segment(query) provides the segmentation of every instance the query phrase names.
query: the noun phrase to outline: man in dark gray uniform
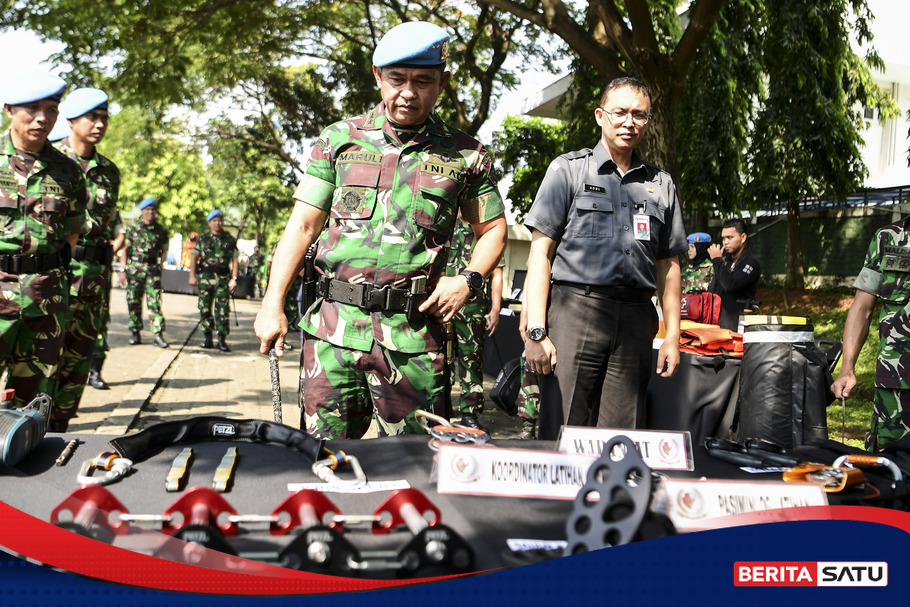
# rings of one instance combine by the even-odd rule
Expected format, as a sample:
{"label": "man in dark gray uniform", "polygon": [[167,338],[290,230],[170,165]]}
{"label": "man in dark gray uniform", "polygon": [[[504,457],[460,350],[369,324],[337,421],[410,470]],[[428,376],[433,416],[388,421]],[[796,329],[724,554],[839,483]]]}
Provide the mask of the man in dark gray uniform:
{"label": "man in dark gray uniform", "polygon": [[552,162],[540,187],[525,225],[533,231],[525,290],[528,321],[525,344],[528,363],[540,376],[541,403],[539,439],[556,439],[561,424],[633,429],[638,425],[651,372],[653,340],[660,324],[651,298],[656,289],[661,302],[666,332],[658,354],[656,372],[662,377],[673,377],[679,364],[680,272],[678,256],[688,250],[679,201],[670,174],[643,160],[633,151],[644,135],[650,118],[650,92],[641,81],[622,77],[609,83],[594,114],[603,138],[594,148],[564,154]]}

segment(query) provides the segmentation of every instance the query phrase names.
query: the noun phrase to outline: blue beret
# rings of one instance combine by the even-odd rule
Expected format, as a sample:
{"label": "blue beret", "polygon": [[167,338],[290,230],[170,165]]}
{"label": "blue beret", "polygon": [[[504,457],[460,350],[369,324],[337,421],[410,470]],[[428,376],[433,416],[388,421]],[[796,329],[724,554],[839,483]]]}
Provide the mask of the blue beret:
{"label": "blue beret", "polygon": [[373,55],[373,64],[378,67],[397,65],[413,67],[437,67],[446,63],[449,37],[442,28],[427,22],[416,21],[401,24],[388,31],[378,43]]}
{"label": "blue beret", "polygon": [[702,232],[697,232],[687,236],[687,240],[690,244],[701,243],[710,243],[712,240],[710,235],[706,233]]}
{"label": "blue beret", "polygon": [[48,141],[55,142],[63,139],[70,134],[70,129],[66,120],[58,120],[48,136]]}
{"label": "blue beret", "polygon": [[157,207],[155,198],[144,198],[139,204],[139,209],[142,210],[150,206],[154,206]]}
{"label": "blue beret", "polygon": [[223,217],[223,212],[219,209],[215,209],[211,211],[210,211],[207,216],[207,221],[211,221],[213,219],[217,217]]}
{"label": "blue beret", "polygon": [[26,73],[14,79],[8,83],[3,92],[2,103],[12,105],[20,105],[46,99],[60,100],[66,87],[65,81],[60,77],[46,73]]}
{"label": "blue beret", "polygon": [[95,109],[108,109],[108,95],[99,89],[93,88],[78,88],[67,95],[59,107],[60,115],[66,119],[75,119]]}

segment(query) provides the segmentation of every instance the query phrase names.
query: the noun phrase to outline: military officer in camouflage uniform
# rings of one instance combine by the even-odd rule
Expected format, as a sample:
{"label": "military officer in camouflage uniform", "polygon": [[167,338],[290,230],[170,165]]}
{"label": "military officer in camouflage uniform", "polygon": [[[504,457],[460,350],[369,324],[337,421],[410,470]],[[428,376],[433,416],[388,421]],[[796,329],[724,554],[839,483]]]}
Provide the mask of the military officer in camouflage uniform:
{"label": "military officer in camouflage uniform", "polygon": [[[70,252],[84,226],[87,191],[85,175],[80,167],[49,143],[48,136],[57,119],[65,81],[49,74],[27,74],[7,84],[0,94],[4,112],[10,120],[10,128],[0,135],[0,365],[7,367],[7,388],[15,389],[15,406],[27,405],[39,392],[54,396],[69,301],[68,271]],[[58,430],[52,423],[49,430]]]}
{"label": "military officer in camouflage uniform", "polygon": [[131,224],[126,228],[123,253],[121,260],[127,270],[127,303],[129,315],[130,345],[141,345],[142,313],[142,297],[144,292],[146,298],[151,328],[155,332],[154,345],[165,349],[169,345],[162,335],[165,330],[165,321],[161,307],[161,270],[167,252],[169,237],[167,230],[157,223],[157,207],[155,198],[146,198],[139,203],[142,219]]}
{"label": "military officer in camouflage uniform", "polygon": [[120,171],[111,161],[97,152],[96,145],[105,137],[108,121],[108,97],[102,90],[91,88],[79,88],[70,93],[60,105],[60,115],[69,122],[70,134],[57,144],[57,148],[81,166],[85,173],[88,185],[88,203],[85,216],[88,228],[72,251],[69,315],[53,416],[61,427],[76,415],[91,367],[95,345],[105,311],[105,302],[110,280],[113,255],[112,240],[122,229],[117,203],[120,184]]}
{"label": "military officer in camouflage uniform", "polygon": [[213,329],[218,335],[217,348],[223,352],[229,352],[230,348],[225,341],[229,331],[230,298],[236,287],[238,268],[238,252],[235,238],[224,231],[223,214],[219,208],[208,213],[207,219],[211,232],[200,235],[192,252],[189,282],[190,286],[198,286],[198,302],[204,339],[201,348],[213,348]]}
{"label": "military officer in camouflage uniform", "polygon": [[[491,291],[489,300],[484,293],[473,293],[463,308],[456,313],[451,322],[453,337],[450,364],[450,388],[458,384],[462,390],[457,412],[460,416],[462,425],[477,428],[481,427],[478,418],[484,408],[483,379],[483,347],[486,335],[493,335],[498,325],[501,302],[503,259],[493,272],[490,281]],[[458,216],[449,246],[446,276],[458,276],[469,264],[475,240],[474,230]]]}
{"label": "military officer in camouflage uniform", "polygon": [[[414,413],[420,409],[444,413],[445,385],[442,328],[467,301],[472,290],[479,292],[503,253],[506,231],[502,200],[491,177],[492,160],[479,141],[447,125],[431,110],[451,77],[445,69],[448,37],[440,27],[424,22],[409,22],[393,28],[379,42],[373,56],[373,72],[383,101],[367,113],[329,126],[317,140],[295,195],[296,204],[276,252],[268,288],[254,326],[264,354],[273,346],[281,355],[287,330],[281,303],[290,284],[303,269],[307,248],[316,241],[316,300],[299,324],[306,333],[302,355],[301,390],[305,395],[301,425],[320,438],[357,438],[363,436],[374,419],[379,436],[423,431]],[[445,277],[446,251],[459,208],[478,236],[470,264],[460,276]]]}
{"label": "military officer in camouflage uniform", "polygon": [[707,291],[714,273],[713,263],[708,253],[708,249],[711,243],[711,236],[704,232],[697,232],[687,236],[688,245],[687,262],[682,266],[681,277],[682,293],[694,293]]}
{"label": "military officer in camouflage uniform", "polygon": [[260,247],[256,244],[253,254],[247,259],[246,270],[246,275],[251,276],[253,279],[255,292],[257,292],[260,298],[263,294],[263,288],[262,275],[265,264],[265,260],[263,255],[260,251]]}
{"label": "military officer in camouflage uniform", "polygon": [[867,338],[877,297],[883,301],[879,321],[879,343],[875,381],[875,397],[870,432],[866,435],[865,446],[868,451],[877,451],[910,433],[910,376],[905,371],[910,365],[910,255],[910,217],[878,230],[870,245],[862,269],[855,282],[856,293],[846,319],[843,341],[843,358],[840,374],[830,387],[836,398],[848,398],[856,384],[855,365],[861,349]]}

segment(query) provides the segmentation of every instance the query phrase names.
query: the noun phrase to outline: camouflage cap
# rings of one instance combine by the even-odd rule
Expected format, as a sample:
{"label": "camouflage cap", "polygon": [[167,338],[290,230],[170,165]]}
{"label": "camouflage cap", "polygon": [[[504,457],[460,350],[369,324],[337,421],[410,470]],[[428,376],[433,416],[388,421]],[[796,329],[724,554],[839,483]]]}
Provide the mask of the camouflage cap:
{"label": "camouflage cap", "polygon": [[420,21],[402,23],[388,31],[378,43],[373,55],[373,64],[378,67],[384,67],[394,65],[406,67],[437,67],[445,64],[447,57],[447,49],[449,37],[443,29],[431,23]]}
{"label": "camouflage cap", "polygon": [[66,87],[65,81],[61,77],[46,73],[27,73],[19,76],[7,83],[3,90],[2,103],[10,105],[20,105],[46,99],[51,99],[55,101],[60,101]]}

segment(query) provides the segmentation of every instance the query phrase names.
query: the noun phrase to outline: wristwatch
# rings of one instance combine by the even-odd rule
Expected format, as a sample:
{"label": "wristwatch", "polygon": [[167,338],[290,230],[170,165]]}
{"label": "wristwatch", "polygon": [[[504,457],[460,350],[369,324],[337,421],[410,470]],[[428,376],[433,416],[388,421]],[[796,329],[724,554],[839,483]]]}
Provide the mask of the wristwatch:
{"label": "wristwatch", "polygon": [[526,328],[526,336],[532,341],[538,342],[543,340],[547,336],[547,332],[546,327],[536,326]]}
{"label": "wristwatch", "polygon": [[465,277],[468,285],[473,291],[482,291],[485,285],[485,281],[483,275],[477,272],[466,269],[460,272],[459,274]]}

